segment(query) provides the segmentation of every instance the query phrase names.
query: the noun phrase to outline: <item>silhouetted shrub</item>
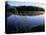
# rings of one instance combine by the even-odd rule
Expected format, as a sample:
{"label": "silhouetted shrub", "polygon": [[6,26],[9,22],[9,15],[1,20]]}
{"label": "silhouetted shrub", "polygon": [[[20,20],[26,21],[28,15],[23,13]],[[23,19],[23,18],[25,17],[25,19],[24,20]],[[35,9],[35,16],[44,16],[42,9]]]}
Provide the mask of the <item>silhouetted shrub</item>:
{"label": "silhouetted shrub", "polygon": [[43,31],[41,32],[45,31],[45,25],[38,25],[40,26],[32,27],[31,32],[40,32]]}

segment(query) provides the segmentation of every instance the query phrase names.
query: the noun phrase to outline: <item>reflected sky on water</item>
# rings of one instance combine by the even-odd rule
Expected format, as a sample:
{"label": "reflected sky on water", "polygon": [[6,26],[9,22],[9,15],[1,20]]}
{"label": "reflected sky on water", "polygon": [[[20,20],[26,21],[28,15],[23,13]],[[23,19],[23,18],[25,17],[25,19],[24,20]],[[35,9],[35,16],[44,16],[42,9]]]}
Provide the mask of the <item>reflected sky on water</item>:
{"label": "reflected sky on water", "polygon": [[15,22],[16,26],[18,24],[26,26],[27,24],[27,26],[38,25],[43,25],[44,23],[44,16],[43,15],[37,16],[22,16],[12,15],[8,17],[7,20],[8,24],[13,25]]}

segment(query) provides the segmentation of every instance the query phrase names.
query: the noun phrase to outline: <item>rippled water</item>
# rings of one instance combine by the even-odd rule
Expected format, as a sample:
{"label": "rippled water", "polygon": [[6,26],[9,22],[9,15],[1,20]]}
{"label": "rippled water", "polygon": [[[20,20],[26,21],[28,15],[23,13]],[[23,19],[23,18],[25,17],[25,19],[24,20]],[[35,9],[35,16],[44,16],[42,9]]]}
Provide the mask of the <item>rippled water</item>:
{"label": "rippled water", "polygon": [[40,15],[42,16],[22,16],[12,15],[7,18],[7,22],[10,22],[10,24],[16,23],[17,25],[17,23],[26,24],[30,25],[35,24],[37,25],[44,24],[44,16]]}
{"label": "rippled water", "polygon": [[32,26],[43,25],[44,23],[44,16],[40,15],[41,16],[22,16],[12,15],[8,17],[7,20],[7,25],[9,25],[12,30],[14,26],[17,27],[21,28],[25,30],[28,28],[28,29],[32,27]]}

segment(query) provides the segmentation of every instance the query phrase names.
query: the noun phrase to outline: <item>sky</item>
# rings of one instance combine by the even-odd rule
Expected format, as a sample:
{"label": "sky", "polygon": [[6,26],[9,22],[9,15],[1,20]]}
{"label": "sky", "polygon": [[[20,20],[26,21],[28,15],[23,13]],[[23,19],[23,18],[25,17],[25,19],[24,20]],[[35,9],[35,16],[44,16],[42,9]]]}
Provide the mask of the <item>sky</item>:
{"label": "sky", "polygon": [[8,1],[15,1],[26,2],[35,2],[46,3],[46,0],[5,0]]}
{"label": "sky", "polygon": [[8,4],[12,6],[24,6],[22,5],[29,6],[35,6],[45,8],[45,4],[43,3],[33,2],[35,3],[31,2],[26,2],[14,1],[8,1]]}

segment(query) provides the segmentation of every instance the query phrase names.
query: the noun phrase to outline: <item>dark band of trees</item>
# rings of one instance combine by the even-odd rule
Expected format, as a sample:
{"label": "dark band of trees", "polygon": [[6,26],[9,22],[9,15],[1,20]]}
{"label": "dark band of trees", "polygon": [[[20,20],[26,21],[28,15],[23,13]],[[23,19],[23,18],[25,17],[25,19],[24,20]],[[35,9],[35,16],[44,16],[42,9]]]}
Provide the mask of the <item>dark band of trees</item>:
{"label": "dark band of trees", "polygon": [[44,9],[42,8],[37,7],[33,6],[18,6],[20,7],[16,7],[18,11],[44,11]]}

